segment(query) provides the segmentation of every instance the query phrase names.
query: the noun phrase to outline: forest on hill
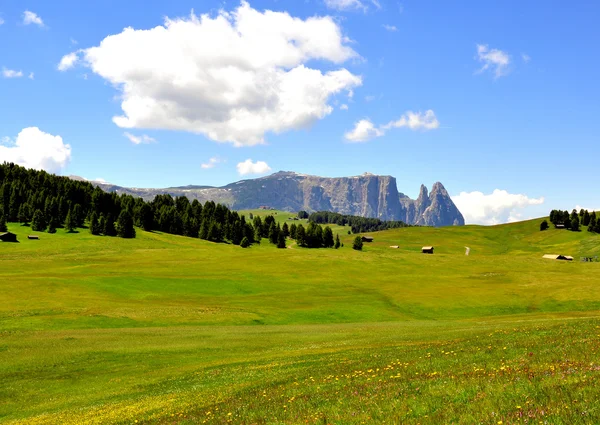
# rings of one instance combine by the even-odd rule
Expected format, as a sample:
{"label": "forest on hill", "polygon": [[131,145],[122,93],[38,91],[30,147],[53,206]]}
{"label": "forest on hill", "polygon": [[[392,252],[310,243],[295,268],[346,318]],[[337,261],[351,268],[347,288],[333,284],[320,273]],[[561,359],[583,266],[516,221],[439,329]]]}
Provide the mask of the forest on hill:
{"label": "forest on hill", "polygon": [[186,196],[157,195],[151,202],[126,194],[108,193],[86,181],[79,181],[19,166],[12,163],[2,163],[0,167],[0,231],[6,231],[6,222],[16,222],[29,226],[36,231],[56,232],[57,227],[72,232],[87,225],[91,234],[135,238],[137,226],[146,231],[158,231],[216,242],[226,242],[246,247],[264,238],[284,249],[286,236],[297,240],[298,245],[311,248],[334,246],[332,231],[313,224],[306,229],[302,225],[289,227],[285,223],[282,228],[272,216],[262,218],[256,216],[251,224],[245,217],[221,204],[208,201],[202,204],[197,200],[190,202]]}

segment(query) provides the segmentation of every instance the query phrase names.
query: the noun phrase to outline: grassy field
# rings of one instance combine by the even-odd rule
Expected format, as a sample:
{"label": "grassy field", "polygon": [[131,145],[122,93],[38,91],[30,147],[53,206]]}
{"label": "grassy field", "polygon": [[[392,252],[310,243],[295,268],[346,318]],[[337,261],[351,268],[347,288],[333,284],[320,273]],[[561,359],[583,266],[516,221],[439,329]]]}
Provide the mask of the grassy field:
{"label": "grassy field", "polygon": [[[265,242],[245,250],[240,247],[139,230],[136,240],[92,236],[84,230],[76,234],[40,234],[40,241],[27,241],[30,228],[9,224],[21,243],[0,245],[0,422],[26,424],[134,423],[341,424],[381,423],[434,424],[600,424],[600,263],[581,263],[578,257],[600,255],[600,236],[587,232],[539,231],[539,220],[489,227],[407,228],[369,234],[376,239],[361,252],[353,251],[347,228],[334,226],[345,246],[339,250],[277,249]],[[570,263],[542,259],[543,254],[573,255],[578,260]],[[422,245],[435,245],[435,256],[420,254]],[[278,221],[289,220],[289,213],[277,212]]]}

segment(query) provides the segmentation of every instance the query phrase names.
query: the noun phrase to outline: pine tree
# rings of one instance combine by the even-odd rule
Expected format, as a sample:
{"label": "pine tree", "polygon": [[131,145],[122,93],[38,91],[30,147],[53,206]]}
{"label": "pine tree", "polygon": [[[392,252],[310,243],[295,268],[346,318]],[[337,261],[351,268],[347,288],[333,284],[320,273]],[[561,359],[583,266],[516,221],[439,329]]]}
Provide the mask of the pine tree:
{"label": "pine tree", "polygon": [[594,232],[594,230],[596,226],[596,219],[595,215],[591,215],[590,220],[588,224],[588,229],[586,229],[590,232]]}
{"label": "pine tree", "polygon": [[579,231],[579,228],[580,224],[579,219],[577,215],[575,215],[571,221],[571,227],[570,227],[572,231]]}
{"label": "pine tree", "polygon": [[296,239],[296,235],[297,227],[295,223],[292,223],[291,227],[290,225],[290,236],[292,239]]}
{"label": "pine tree", "polygon": [[99,225],[97,217],[97,213],[94,211],[91,212],[89,223],[89,230],[92,235],[98,235],[101,233],[101,229]]}
{"label": "pine tree", "polygon": [[140,208],[140,213],[139,211],[140,219],[140,226],[146,231],[151,231],[153,227],[154,221],[154,214],[152,209],[148,203],[144,203]]}
{"label": "pine tree", "polygon": [[274,221],[272,221],[270,226],[268,235],[270,243],[275,244],[277,244],[278,240],[278,233],[277,228]]}
{"label": "pine tree", "polygon": [[548,229],[549,227],[548,222],[545,220],[543,220],[540,225],[540,231],[543,231]]}
{"label": "pine tree", "polygon": [[136,234],[133,222],[133,217],[128,209],[123,209],[118,218],[116,226],[117,235],[122,238],[135,238]]}
{"label": "pine tree", "polygon": [[283,231],[279,231],[278,234],[277,244],[277,248],[286,248],[286,244],[285,237]]}
{"label": "pine tree", "polygon": [[65,229],[70,233],[75,231],[76,225],[72,212],[69,210],[66,217],[65,222]]}
{"label": "pine tree", "polygon": [[8,231],[5,217],[3,213],[1,214],[0,215],[0,232],[6,232]]}
{"label": "pine tree", "polygon": [[335,243],[334,247],[336,248],[334,249],[339,249],[340,247],[340,243],[339,234],[336,234]]}
{"label": "pine tree", "polygon": [[285,237],[286,237],[290,236],[290,232],[287,223],[284,223],[282,227],[282,231],[283,231]]}
{"label": "pine tree", "polygon": [[56,232],[56,218],[52,217],[51,217],[49,221],[47,232],[51,234],[57,233]]}
{"label": "pine tree", "polygon": [[323,233],[323,245],[325,248],[329,248],[334,246],[334,240],[332,231],[330,227],[326,226]]}
{"label": "pine tree", "polygon": [[247,237],[244,237],[241,241],[240,245],[242,248],[246,248],[250,246],[250,243]]}
{"label": "pine tree", "polygon": [[305,247],[307,242],[306,239],[306,233],[303,225],[299,224],[297,227],[296,234],[296,241],[299,246],[304,247]]}
{"label": "pine tree", "polygon": [[32,221],[32,230],[41,232],[46,229],[46,224],[43,212],[41,210],[37,209],[34,214]]}
{"label": "pine tree", "polygon": [[103,214],[101,214],[99,218],[98,223],[99,234],[101,234],[103,233],[105,228],[106,220]]}
{"label": "pine tree", "polygon": [[588,226],[591,219],[590,212],[589,214],[588,210],[585,210],[584,213],[582,223],[584,226]]}
{"label": "pine tree", "polygon": [[199,233],[199,237],[200,239],[207,240],[208,238],[208,231],[209,226],[207,222],[207,220],[203,220],[200,227]]}
{"label": "pine tree", "polygon": [[117,234],[115,227],[114,219],[112,215],[108,214],[105,220],[105,226],[104,224],[103,234],[106,236],[116,236]]}
{"label": "pine tree", "polygon": [[353,249],[356,250],[362,250],[363,246],[362,238],[360,236],[356,236],[353,243]]}

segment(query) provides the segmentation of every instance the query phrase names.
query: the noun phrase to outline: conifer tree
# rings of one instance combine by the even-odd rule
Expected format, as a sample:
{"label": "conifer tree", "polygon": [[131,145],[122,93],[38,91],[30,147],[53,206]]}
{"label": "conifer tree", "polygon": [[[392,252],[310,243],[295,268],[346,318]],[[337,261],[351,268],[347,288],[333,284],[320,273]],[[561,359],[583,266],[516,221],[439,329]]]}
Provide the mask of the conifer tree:
{"label": "conifer tree", "polygon": [[548,229],[549,227],[548,222],[545,220],[543,220],[540,225],[540,231],[543,231]]}
{"label": "conifer tree", "polygon": [[278,238],[278,233],[277,228],[274,221],[272,222],[271,222],[268,235],[270,243],[275,244],[277,244]]}
{"label": "conifer tree", "polygon": [[295,223],[292,223],[291,227],[290,225],[290,236],[292,239],[296,239],[296,235],[297,227]]}
{"label": "conifer tree", "polygon": [[109,236],[116,236],[117,234],[115,227],[114,219],[112,215],[109,213],[106,218],[105,220],[105,224],[103,232],[104,235]]}
{"label": "conifer tree", "polygon": [[571,226],[570,227],[572,231],[579,231],[579,228],[580,224],[579,219],[577,215],[576,215],[572,218],[571,222]]}
{"label": "conifer tree", "polygon": [[330,227],[326,226],[323,233],[323,245],[325,248],[329,248],[334,246],[334,240],[332,231]]}
{"label": "conifer tree", "polygon": [[286,245],[285,236],[283,232],[284,231],[279,231],[278,234],[277,244],[277,248],[286,248]]}
{"label": "conifer tree", "polygon": [[305,247],[307,242],[306,239],[306,233],[303,225],[299,224],[297,227],[296,234],[296,241],[299,246],[304,247]]}
{"label": "conifer tree", "polygon": [[94,211],[91,212],[89,223],[89,230],[92,235],[98,235],[101,233],[101,229],[100,229],[97,217],[97,213]]}
{"label": "conifer tree", "polygon": [[99,234],[105,233],[104,232],[106,220],[103,214],[100,214],[99,221],[98,219],[98,224]]}
{"label": "conifer tree", "polygon": [[593,233],[596,226],[596,219],[595,215],[591,215],[590,218],[590,220],[588,224],[588,231]]}
{"label": "conifer tree", "polygon": [[207,220],[203,220],[199,231],[199,238],[205,240],[209,239],[208,238],[208,234],[209,226],[207,222]]}
{"label": "conifer tree", "polygon": [[122,238],[135,238],[136,234],[133,222],[133,218],[129,210],[130,209],[123,209],[120,214],[117,221],[116,226],[117,235]]}
{"label": "conifer tree", "polygon": [[335,243],[334,247],[336,248],[334,249],[339,249],[340,247],[340,243],[339,234],[336,234]]}
{"label": "conifer tree", "polygon": [[65,222],[65,229],[70,233],[74,231],[76,227],[76,224],[71,210],[69,210],[66,217]]}
{"label": "conifer tree", "polygon": [[244,237],[241,241],[240,245],[242,248],[246,248],[250,246],[250,243],[247,237]]}
{"label": "conifer tree", "polygon": [[362,250],[363,246],[362,238],[360,236],[356,236],[353,243],[353,249],[356,250]]}
{"label": "conifer tree", "polygon": [[55,217],[51,217],[49,221],[47,232],[51,234],[57,233],[56,232],[56,226],[57,228],[56,222],[57,222]]}
{"label": "conifer tree", "polygon": [[290,232],[287,223],[284,223],[282,227],[282,231],[285,237],[286,237],[290,236]]}
{"label": "conifer tree", "polygon": [[[254,241],[259,244],[261,243],[262,233],[262,223],[260,226],[256,226],[255,224],[254,231]],[[261,218],[259,217],[254,217],[257,218]]]}
{"label": "conifer tree", "polygon": [[44,231],[46,228],[46,224],[44,216],[41,210],[37,209],[34,214],[32,221],[32,229],[35,231]]}

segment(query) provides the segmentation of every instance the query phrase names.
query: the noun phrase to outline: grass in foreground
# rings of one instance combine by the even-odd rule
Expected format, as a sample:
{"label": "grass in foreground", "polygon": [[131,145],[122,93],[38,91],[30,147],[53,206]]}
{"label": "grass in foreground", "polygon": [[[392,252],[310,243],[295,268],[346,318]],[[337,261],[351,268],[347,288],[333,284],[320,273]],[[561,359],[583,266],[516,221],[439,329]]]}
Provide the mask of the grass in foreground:
{"label": "grass in foreground", "polygon": [[[599,238],[586,232],[537,231],[538,220],[489,228],[411,228],[375,233],[375,242],[358,253],[349,248],[352,237],[339,230],[346,247],[340,250],[277,249],[265,243],[246,250],[233,246],[140,231],[135,241],[94,237],[86,233],[42,235],[40,241],[23,240],[31,229],[11,226],[23,243],[0,245],[0,402],[0,421],[12,423],[241,423],[271,424],[320,423],[500,423],[599,424],[598,385],[600,329],[599,263],[563,263],[540,259],[544,253],[597,255]],[[418,248],[431,244],[437,247],[435,256],[420,255]],[[471,246],[471,256],[464,257],[464,246]]]}

